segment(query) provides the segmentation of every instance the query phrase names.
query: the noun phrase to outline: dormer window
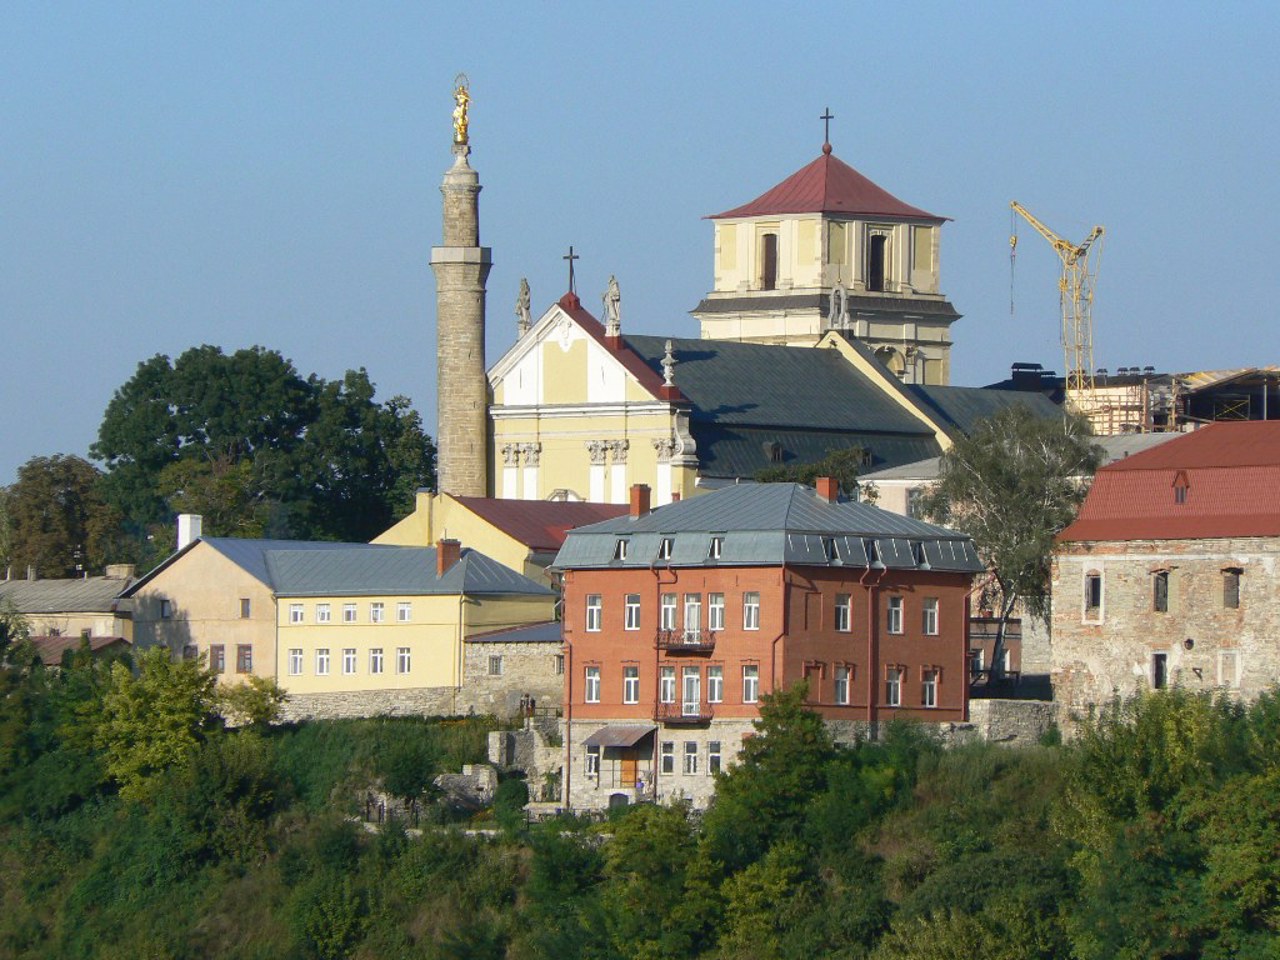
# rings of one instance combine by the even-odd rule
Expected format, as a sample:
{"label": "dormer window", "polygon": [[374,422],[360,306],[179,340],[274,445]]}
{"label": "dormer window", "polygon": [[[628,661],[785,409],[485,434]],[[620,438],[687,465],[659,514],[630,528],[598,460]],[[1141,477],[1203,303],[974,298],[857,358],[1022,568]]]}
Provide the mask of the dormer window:
{"label": "dormer window", "polygon": [[613,558],[616,561],[625,561],[627,556],[628,541],[625,539],[618,539],[615,544],[615,548]]}
{"label": "dormer window", "polygon": [[710,542],[708,555],[708,559],[717,560],[721,559],[724,538],[721,536],[712,536]]}
{"label": "dormer window", "polygon": [[825,558],[829,562],[833,562],[839,559],[835,538],[824,537],[822,540],[822,545]]}
{"label": "dormer window", "polygon": [[670,560],[672,556],[673,544],[672,538],[664,537],[661,541],[659,551],[658,558],[662,560]]}

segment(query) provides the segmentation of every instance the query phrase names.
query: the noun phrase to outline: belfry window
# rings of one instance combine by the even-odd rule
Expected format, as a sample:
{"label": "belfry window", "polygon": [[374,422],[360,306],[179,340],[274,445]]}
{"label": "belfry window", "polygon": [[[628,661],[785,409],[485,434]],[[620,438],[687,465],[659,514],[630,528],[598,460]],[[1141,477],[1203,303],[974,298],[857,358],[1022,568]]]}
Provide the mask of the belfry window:
{"label": "belfry window", "polygon": [[761,238],[761,262],[760,281],[762,290],[772,290],[776,288],[777,280],[778,252],[778,235],[773,233],[766,233]]}
{"label": "belfry window", "polygon": [[888,236],[881,234],[873,234],[870,238],[868,253],[867,290],[874,292],[881,292],[885,291],[887,246]]}

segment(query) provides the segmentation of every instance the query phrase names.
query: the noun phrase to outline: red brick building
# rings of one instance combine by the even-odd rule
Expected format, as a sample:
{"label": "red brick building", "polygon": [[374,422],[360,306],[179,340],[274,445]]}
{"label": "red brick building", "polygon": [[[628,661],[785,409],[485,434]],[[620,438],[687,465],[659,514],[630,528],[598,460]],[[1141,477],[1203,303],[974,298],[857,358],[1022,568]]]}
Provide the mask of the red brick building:
{"label": "red brick building", "polygon": [[759,695],[807,679],[810,702],[843,737],[895,716],[954,723],[967,720],[968,597],[974,573],[982,570],[970,539],[953,531],[836,497],[835,482],[822,479],[817,490],[797,484],[743,484],[650,510],[647,487],[633,487],[630,515],[571,531],[554,564],[564,576],[563,634],[566,654],[566,799],[572,806],[599,807],[615,797],[708,800],[713,789],[713,773],[732,760],[758,712]]}

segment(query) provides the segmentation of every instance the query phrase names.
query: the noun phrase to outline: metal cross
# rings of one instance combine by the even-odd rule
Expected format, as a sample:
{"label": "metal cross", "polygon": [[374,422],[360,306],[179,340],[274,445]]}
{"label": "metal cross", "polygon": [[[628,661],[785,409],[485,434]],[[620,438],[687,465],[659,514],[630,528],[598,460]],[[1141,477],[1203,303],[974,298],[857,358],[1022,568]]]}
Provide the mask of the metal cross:
{"label": "metal cross", "polygon": [[829,143],[829,121],[835,117],[830,112],[829,107],[825,107],[825,113],[818,118],[824,120],[824,143]]}
{"label": "metal cross", "polygon": [[573,247],[571,244],[568,254],[562,258],[569,262],[569,293],[576,293],[575,282],[574,261],[581,258],[574,253]]}

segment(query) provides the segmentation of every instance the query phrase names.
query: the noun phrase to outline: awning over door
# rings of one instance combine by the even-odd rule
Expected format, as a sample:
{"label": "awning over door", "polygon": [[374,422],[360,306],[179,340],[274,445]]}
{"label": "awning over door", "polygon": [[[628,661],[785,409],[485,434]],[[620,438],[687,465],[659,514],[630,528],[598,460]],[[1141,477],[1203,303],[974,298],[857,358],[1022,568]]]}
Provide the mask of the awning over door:
{"label": "awning over door", "polygon": [[648,734],[657,729],[655,725],[611,725],[604,727],[587,737],[584,742],[584,746],[617,747],[632,747]]}

